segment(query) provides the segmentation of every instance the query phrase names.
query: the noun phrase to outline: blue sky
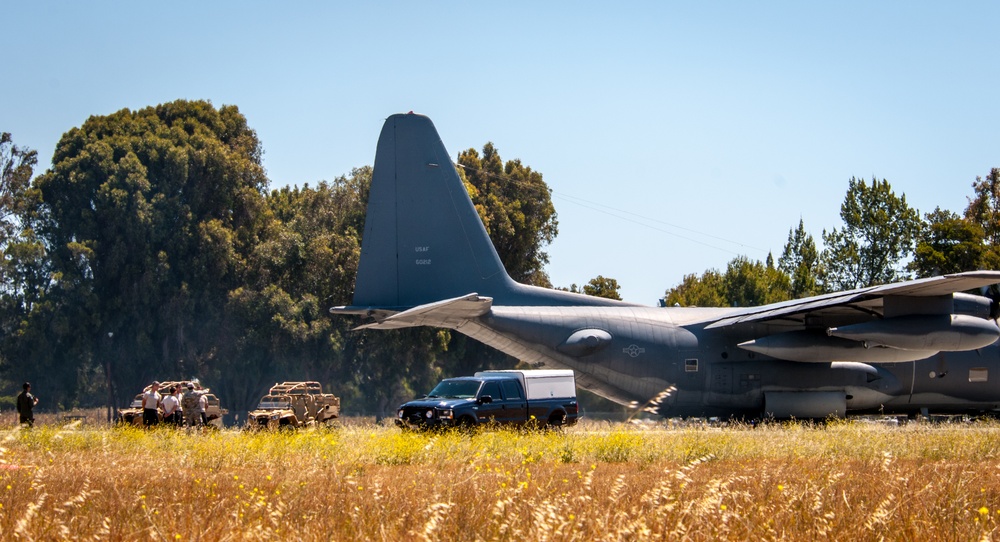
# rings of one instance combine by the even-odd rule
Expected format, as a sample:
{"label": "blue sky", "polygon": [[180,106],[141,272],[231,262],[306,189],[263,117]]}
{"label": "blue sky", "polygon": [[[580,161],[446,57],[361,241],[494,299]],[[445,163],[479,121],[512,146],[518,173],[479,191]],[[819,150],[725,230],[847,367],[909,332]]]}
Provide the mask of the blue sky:
{"label": "blue sky", "polygon": [[839,211],[850,177],[885,179],[922,213],[941,208],[963,212],[975,178],[1000,165],[1000,52],[996,33],[1000,4],[904,2],[636,2],[619,5],[595,2],[415,3],[208,2],[134,3],[37,1],[5,4],[0,46],[5,53],[5,81],[0,87],[0,130],[12,133],[16,144],[38,150],[43,171],[61,135],[90,117],[185,98],[237,105],[261,138],[272,187],[329,180],[373,161],[376,140],[385,116],[411,110],[431,116],[451,154],[492,141],[505,159],[518,158],[543,174],[553,193],[561,233],[549,248],[549,272],[554,285],[583,284],[599,274],[619,280],[625,300],[651,305],[686,274],[724,268],[737,254],[760,260],[780,253],[789,231],[801,219],[819,242],[822,230],[841,226]]}

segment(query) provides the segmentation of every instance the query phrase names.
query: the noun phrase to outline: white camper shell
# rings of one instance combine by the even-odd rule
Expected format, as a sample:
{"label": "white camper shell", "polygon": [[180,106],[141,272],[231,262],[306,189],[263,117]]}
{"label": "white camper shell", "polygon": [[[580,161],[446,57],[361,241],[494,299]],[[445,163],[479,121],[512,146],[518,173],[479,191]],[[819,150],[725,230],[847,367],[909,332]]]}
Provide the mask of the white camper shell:
{"label": "white camper shell", "polygon": [[495,374],[513,374],[517,376],[525,390],[527,400],[554,399],[576,399],[576,388],[574,372],[570,370],[496,370],[475,372],[475,376],[487,376]]}

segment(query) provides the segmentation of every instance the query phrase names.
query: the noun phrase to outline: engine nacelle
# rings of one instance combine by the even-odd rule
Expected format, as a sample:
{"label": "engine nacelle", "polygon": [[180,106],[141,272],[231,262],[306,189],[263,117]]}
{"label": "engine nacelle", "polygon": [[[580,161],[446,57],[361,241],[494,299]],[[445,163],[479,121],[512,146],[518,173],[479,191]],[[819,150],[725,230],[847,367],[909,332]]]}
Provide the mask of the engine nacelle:
{"label": "engine nacelle", "polygon": [[963,351],[974,350],[990,345],[1000,337],[1000,331],[994,322],[972,316],[943,314],[945,315],[916,315],[902,316],[827,329],[828,335],[862,342],[869,346],[884,346],[906,350],[933,351]]}
{"label": "engine nacelle", "polygon": [[953,294],[953,313],[976,317],[984,319],[996,318],[997,303],[987,297],[959,292]]}
{"label": "engine nacelle", "polygon": [[739,344],[740,348],[779,359],[811,363],[827,363],[831,361],[853,361],[867,363],[892,363],[913,361],[926,358],[936,354],[937,350],[918,351],[876,346],[870,348],[860,341],[828,336],[819,330],[800,330],[766,336]]}

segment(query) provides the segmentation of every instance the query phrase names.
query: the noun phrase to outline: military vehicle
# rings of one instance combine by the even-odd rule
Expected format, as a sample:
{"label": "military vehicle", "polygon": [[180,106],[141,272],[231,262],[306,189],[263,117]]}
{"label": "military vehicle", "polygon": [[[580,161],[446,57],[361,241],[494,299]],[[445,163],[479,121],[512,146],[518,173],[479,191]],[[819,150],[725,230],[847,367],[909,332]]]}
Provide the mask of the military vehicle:
{"label": "military vehicle", "polygon": [[[181,381],[161,381],[158,390],[161,396],[168,394],[170,389],[174,387],[180,387],[186,390],[189,385],[193,386],[196,393],[206,395],[208,402],[206,409],[206,417],[210,426],[218,428],[223,428],[223,416],[229,413],[228,409],[221,408],[221,403],[218,397],[207,388],[203,388],[198,381],[190,380],[183,380]],[[149,391],[151,386],[147,385],[142,392],[136,395],[128,408],[118,409],[117,419],[121,424],[141,426],[143,422],[143,415],[142,400],[143,394]],[[162,411],[157,414],[161,423],[163,420]]]}
{"label": "military vehicle", "polygon": [[313,381],[285,382],[272,386],[268,392],[259,402],[257,409],[248,413],[247,430],[294,428],[324,424],[329,425],[340,415],[340,399],[333,394],[323,393],[321,383]]}

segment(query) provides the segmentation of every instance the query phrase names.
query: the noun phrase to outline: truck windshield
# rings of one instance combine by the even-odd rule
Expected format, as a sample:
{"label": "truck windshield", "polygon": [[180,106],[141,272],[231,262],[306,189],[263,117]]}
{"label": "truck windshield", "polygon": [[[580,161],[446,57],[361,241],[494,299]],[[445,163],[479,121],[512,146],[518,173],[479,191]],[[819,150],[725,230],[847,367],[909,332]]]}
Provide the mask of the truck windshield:
{"label": "truck windshield", "polygon": [[480,382],[473,380],[447,380],[440,383],[428,394],[427,398],[471,398],[475,397],[480,386]]}
{"label": "truck windshield", "polygon": [[291,408],[290,403],[285,399],[281,397],[269,396],[263,397],[258,406],[258,410],[278,410]]}

